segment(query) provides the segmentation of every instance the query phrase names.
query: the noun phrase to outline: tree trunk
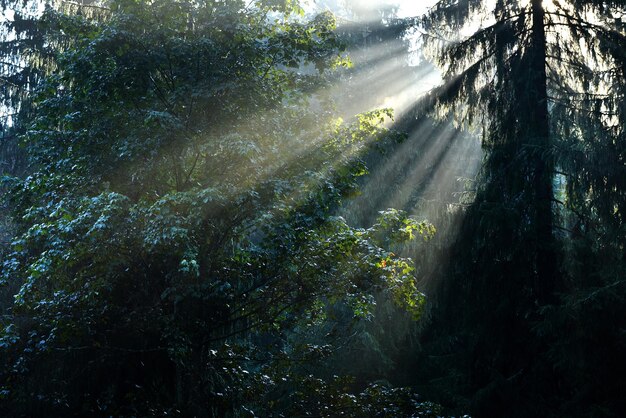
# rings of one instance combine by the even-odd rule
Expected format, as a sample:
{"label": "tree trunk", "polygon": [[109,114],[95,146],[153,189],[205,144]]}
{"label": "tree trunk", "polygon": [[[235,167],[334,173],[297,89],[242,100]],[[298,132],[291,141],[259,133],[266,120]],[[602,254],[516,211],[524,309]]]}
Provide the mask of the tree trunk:
{"label": "tree trunk", "polygon": [[554,164],[551,147],[548,104],[546,64],[546,51],[545,10],[543,6],[543,0],[532,0],[532,33],[530,51],[530,87],[528,91],[528,108],[529,112],[528,139],[534,162],[534,171],[532,175],[535,201],[534,216],[537,245],[536,266],[536,282],[534,286],[538,301],[542,303],[550,303],[553,295],[556,272],[556,264],[554,247],[552,202],[553,198],[553,182]]}

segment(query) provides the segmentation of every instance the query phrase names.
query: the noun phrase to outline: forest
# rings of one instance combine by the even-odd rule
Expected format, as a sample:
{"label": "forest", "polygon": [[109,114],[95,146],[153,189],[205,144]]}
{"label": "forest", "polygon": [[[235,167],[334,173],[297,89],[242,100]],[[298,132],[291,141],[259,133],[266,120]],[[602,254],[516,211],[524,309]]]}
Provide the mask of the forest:
{"label": "forest", "polygon": [[626,418],[626,0],[0,0],[0,417],[197,417]]}

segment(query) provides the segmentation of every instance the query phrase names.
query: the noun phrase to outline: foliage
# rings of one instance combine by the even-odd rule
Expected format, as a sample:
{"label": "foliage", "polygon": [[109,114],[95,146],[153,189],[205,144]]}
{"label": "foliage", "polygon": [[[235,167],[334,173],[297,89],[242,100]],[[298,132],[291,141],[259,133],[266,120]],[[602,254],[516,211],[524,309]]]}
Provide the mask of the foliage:
{"label": "foliage", "polygon": [[[417,316],[422,310],[425,296],[417,290],[412,262],[385,249],[389,242],[433,235],[432,225],[416,221],[400,211],[385,211],[371,228],[354,228],[333,213],[367,170],[360,156],[372,148],[403,139],[402,135],[381,126],[392,114],[388,108],[363,114],[350,124],[334,117],[325,100],[314,93],[324,85],[326,76],[347,62],[334,32],[334,18],[328,13],[303,21],[296,2],[218,2],[121,0],[69,9],[48,7],[35,22],[49,61],[22,100],[31,109],[20,137],[29,157],[29,176],[5,178],[17,233],[3,260],[2,280],[14,301],[2,316],[2,412],[15,416],[160,416],[167,415],[251,416],[255,413],[302,414],[313,405],[325,414],[348,408],[375,416],[390,416],[397,407],[430,417],[433,406],[416,403],[408,392],[373,386],[354,398],[342,382],[323,387],[322,381],[305,373],[307,365],[324,356],[333,338],[322,344],[299,344],[298,336],[319,328],[332,310],[350,309],[352,321],[369,317],[375,291]],[[291,395],[292,403],[276,403],[283,390]]]}

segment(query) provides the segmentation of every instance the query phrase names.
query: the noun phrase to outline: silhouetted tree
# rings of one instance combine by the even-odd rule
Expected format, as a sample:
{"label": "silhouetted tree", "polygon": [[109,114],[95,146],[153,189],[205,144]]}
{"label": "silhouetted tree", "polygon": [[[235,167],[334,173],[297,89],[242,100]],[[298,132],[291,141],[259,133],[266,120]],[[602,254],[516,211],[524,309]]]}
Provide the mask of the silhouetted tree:
{"label": "silhouetted tree", "polygon": [[[582,246],[602,259],[595,246],[623,248],[622,222],[623,178],[624,112],[623,100],[626,40],[621,19],[624,14],[623,2],[532,1],[442,1],[438,2],[416,26],[425,31],[424,44],[444,72],[444,84],[433,92],[425,106],[442,114],[453,113],[459,123],[480,127],[487,156],[483,166],[476,200],[469,210],[434,309],[432,326],[425,336],[434,355],[422,369],[425,375],[448,377],[439,381],[441,395],[473,407],[478,416],[543,416],[564,414],[556,405],[571,396],[570,372],[556,366],[566,361],[551,354],[553,346],[560,346],[551,313],[563,312],[565,300],[557,294],[584,292],[591,278],[582,279],[571,261],[570,245],[584,235],[589,241]],[[567,413],[588,416],[595,407],[620,416],[623,404],[605,403],[599,399],[577,399],[579,409],[567,409]],[[612,286],[622,286],[623,253],[611,260],[612,273],[598,280]],[[581,347],[560,351],[561,356],[576,357]],[[612,325],[612,344],[619,344],[618,324]],[[612,312],[615,304],[595,306],[602,312]],[[611,382],[602,383],[604,393],[615,393]],[[590,257],[582,264],[596,266],[599,258]],[[595,224],[613,233],[599,236]],[[599,162],[598,155],[605,155],[605,163]],[[578,356],[588,362],[592,357]]]}

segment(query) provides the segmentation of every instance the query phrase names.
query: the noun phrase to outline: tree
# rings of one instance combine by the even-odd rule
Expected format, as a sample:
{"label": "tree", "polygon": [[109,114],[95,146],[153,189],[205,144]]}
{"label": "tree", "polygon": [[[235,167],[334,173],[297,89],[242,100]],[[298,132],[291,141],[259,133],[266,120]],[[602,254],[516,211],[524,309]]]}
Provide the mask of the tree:
{"label": "tree", "polygon": [[[453,252],[451,273],[440,289],[440,309],[436,309],[430,332],[425,336],[434,351],[447,354],[448,363],[425,367],[450,367],[445,389],[465,398],[481,416],[533,416],[559,415],[546,399],[567,399],[571,374],[558,365],[564,360],[547,354],[555,346],[561,346],[560,356],[574,356],[558,340],[550,312],[562,318],[566,298],[559,298],[559,294],[586,292],[589,281],[580,281],[579,271],[571,265],[570,241],[596,254],[583,263],[590,267],[598,264],[599,253],[592,246],[623,248],[621,229],[623,187],[617,179],[622,174],[623,142],[625,59],[624,2],[532,1],[443,1],[438,2],[416,25],[426,32],[424,42],[432,57],[444,70],[444,84],[433,92],[425,106],[442,114],[453,110],[459,123],[480,127],[487,156],[475,202],[469,210],[461,237]],[[595,407],[620,415],[623,407],[600,398],[578,399],[568,413],[590,414]],[[623,254],[612,253],[611,272],[600,279],[605,285],[622,286]],[[600,165],[592,156],[605,152],[610,147],[612,162]],[[612,324],[608,339],[617,345],[619,324]],[[605,393],[615,393],[611,384],[604,384]],[[598,227],[612,232],[598,237]],[[597,242],[582,244],[580,235]],[[613,310],[607,306],[596,306],[604,312]],[[558,181],[566,185],[555,191]],[[622,291],[617,298],[624,301]]]}
{"label": "tree", "polygon": [[[380,125],[392,114],[387,110],[367,112],[346,125],[314,93],[325,85],[326,73],[345,63],[334,32],[334,18],[326,12],[309,21],[299,18],[295,1],[221,2],[119,0],[70,11],[48,7],[36,21],[54,69],[29,85],[29,118],[19,121],[25,128],[21,137],[29,156],[29,175],[5,179],[17,232],[3,261],[2,281],[15,301],[3,307],[1,343],[2,413],[14,416],[114,415],[119,416],[240,416],[260,411],[271,413],[359,414],[384,415],[391,410],[421,409],[424,416],[435,414],[417,405],[411,393],[374,386],[356,396],[345,392],[345,378],[328,385],[306,371],[306,366],[325,358],[331,349],[329,344],[308,344],[299,336],[311,334],[338,306],[351,309],[351,321],[369,315],[374,291],[383,293],[417,317],[425,298],[417,289],[412,263],[384,248],[389,242],[431,236],[434,228],[399,211],[386,210],[370,228],[354,228],[332,213],[356,187],[356,179],[366,171],[360,156],[375,144],[397,141],[403,136]],[[96,6],[97,17],[84,12]],[[282,404],[285,392],[293,402]]]}

